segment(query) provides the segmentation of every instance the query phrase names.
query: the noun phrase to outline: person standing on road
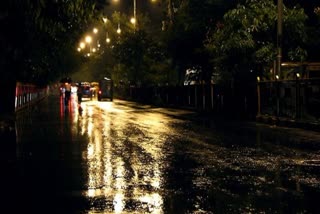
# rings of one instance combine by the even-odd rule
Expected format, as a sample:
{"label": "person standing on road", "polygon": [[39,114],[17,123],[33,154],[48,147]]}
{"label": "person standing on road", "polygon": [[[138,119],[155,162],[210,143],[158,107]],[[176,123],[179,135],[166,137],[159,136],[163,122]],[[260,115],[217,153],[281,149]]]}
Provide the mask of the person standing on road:
{"label": "person standing on road", "polygon": [[78,103],[79,107],[82,101],[82,97],[83,95],[81,83],[80,81],[78,84],[77,91]]}
{"label": "person standing on road", "polygon": [[66,82],[65,85],[65,105],[67,106],[69,102],[71,95],[71,83]]}

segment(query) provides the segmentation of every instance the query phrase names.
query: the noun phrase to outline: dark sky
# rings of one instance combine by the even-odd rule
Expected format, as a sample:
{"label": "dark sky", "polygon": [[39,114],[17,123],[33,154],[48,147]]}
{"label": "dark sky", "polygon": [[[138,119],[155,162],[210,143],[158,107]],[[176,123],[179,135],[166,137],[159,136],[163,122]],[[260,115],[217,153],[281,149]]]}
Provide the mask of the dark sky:
{"label": "dark sky", "polygon": [[[167,8],[166,2],[162,0],[158,0],[154,3],[151,2],[151,0],[136,0],[137,6],[137,14],[141,13],[149,15],[153,22],[161,22],[161,20],[165,19],[164,12]],[[110,4],[105,11],[105,13],[109,18],[113,12],[116,11],[127,14],[129,17],[133,16],[133,4],[134,0],[118,0],[118,2],[114,2],[114,0],[109,0]],[[316,6],[320,6],[320,0],[283,0],[284,4],[290,7],[298,4],[305,9],[305,11],[310,19],[307,21],[312,23],[316,20],[316,16],[313,11]],[[216,0],[218,4],[226,4],[230,5],[230,3],[235,5],[238,3],[243,2],[243,0]],[[274,0],[276,4],[277,1],[278,0]]]}
{"label": "dark sky", "polygon": [[[149,14],[157,14],[158,17],[160,13],[162,15],[162,11],[166,9],[168,7],[162,3],[162,0],[158,0],[154,3],[151,2],[151,0],[136,0],[137,8],[137,15],[138,13]],[[110,5],[106,7],[106,15],[110,16],[114,11],[118,11],[123,12],[130,15],[131,16],[133,16],[133,12],[134,8],[133,4],[134,0],[118,0],[118,2],[114,2],[113,0],[108,0],[110,1]]]}
{"label": "dark sky", "polygon": [[[314,24],[317,22],[317,18],[315,13],[314,12],[314,8],[320,6],[320,0],[283,0],[283,2],[286,6],[291,8],[295,6],[299,6],[303,8],[304,9],[306,14],[308,15],[309,19],[308,18],[308,23]],[[277,3],[277,0],[274,0],[275,3]]]}

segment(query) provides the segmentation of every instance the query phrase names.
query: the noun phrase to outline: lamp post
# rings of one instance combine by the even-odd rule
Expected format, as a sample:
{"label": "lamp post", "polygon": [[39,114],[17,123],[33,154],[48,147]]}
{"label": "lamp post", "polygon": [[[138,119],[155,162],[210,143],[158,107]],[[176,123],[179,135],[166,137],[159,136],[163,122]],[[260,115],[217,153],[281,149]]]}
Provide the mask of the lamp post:
{"label": "lamp post", "polygon": [[136,0],[134,0],[133,3],[134,10],[133,11],[133,16],[130,20],[130,21],[134,26],[134,31],[136,28],[136,21],[137,23],[136,14]]}
{"label": "lamp post", "polygon": [[[92,37],[89,35],[85,37],[85,41],[89,46],[89,53],[91,53],[91,47]],[[90,56],[90,55],[91,54],[87,55]]]}
{"label": "lamp post", "polygon": [[106,34],[106,40],[105,40],[107,44],[109,44],[111,40],[110,39],[108,33],[107,25],[108,21],[108,18],[106,17],[104,17],[102,18],[105,26]]}
{"label": "lamp post", "polygon": [[278,13],[277,22],[277,73],[275,74],[280,75],[281,71],[281,67],[282,49],[282,32],[283,12],[283,0],[278,0],[278,4],[277,6],[278,10],[277,15]]}
{"label": "lamp post", "polygon": [[300,103],[300,77],[301,77],[300,73],[296,73],[296,96],[295,109],[296,107],[295,117],[296,119],[300,119],[301,114]]}
{"label": "lamp post", "polygon": [[[137,17],[137,0],[133,0],[133,16],[130,20],[130,22],[134,25],[134,29],[136,29]],[[118,2],[120,0],[113,0],[114,2]],[[158,0],[151,0],[151,2],[155,2]]]}
{"label": "lamp post", "polygon": [[261,102],[260,87],[260,80],[261,82],[260,76],[257,76],[257,108],[258,106],[257,111],[257,116],[260,117],[261,113]]}
{"label": "lamp post", "polygon": [[110,39],[108,35],[108,31],[106,34],[106,43],[110,43],[111,40]]}
{"label": "lamp post", "polygon": [[120,23],[118,23],[117,33],[120,35],[121,33]]}
{"label": "lamp post", "polygon": [[136,22],[136,0],[134,0],[134,19]]}
{"label": "lamp post", "polygon": [[275,78],[276,84],[276,116],[279,117],[280,111],[280,84],[279,79],[281,75],[281,69],[282,49],[282,32],[283,12],[283,0],[277,0],[277,51],[276,70],[275,74],[276,80]]}
{"label": "lamp post", "polygon": [[280,85],[279,79],[279,75],[276,75],[276,116],[279,117],[280,113],[280,87],[279,83]]}

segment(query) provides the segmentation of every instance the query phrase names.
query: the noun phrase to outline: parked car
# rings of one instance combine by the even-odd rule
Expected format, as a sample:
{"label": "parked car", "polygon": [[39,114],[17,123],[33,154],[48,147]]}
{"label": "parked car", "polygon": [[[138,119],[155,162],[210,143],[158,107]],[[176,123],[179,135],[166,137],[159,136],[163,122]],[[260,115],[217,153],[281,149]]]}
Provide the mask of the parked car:
{"label": "parked car", "polygon": [[98,97],[98,101],[101,101],[103,99],[109,99],[111,102],[113,99],[113,81],[110,79],[106,77],[105,78],[99,81],[99,86]]}

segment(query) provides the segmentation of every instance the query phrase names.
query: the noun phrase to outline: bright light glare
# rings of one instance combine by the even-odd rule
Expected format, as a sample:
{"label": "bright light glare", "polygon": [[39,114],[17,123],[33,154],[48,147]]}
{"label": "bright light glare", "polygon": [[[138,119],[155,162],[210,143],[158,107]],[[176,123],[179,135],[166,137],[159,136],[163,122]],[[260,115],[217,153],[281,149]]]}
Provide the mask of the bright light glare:
{"label": "bright light glare", "polygon": [[85,40],[87,44],[88,43],[91,43],[92,41],[92,37],[90,36],[86,36]]}
{"label": "bright light glare", "polygon": [[134,24],[136,23],[136,20],[133,16],[130,20],[131,23]]}
{"label": "bright light glare", "polygon": [[80,48],[83,49],[85,48],[85,43],[83,42],[80,43]]}
{"label": "bright light glare", "polygon": [[93,31],[96,35],[98,33],[98,29],[96,28],[94,28]]}
{"label": "bright light glare", "polygon": [[260,81],[260,77],[258,75],[257,77],[257,81],[259,82]]}

